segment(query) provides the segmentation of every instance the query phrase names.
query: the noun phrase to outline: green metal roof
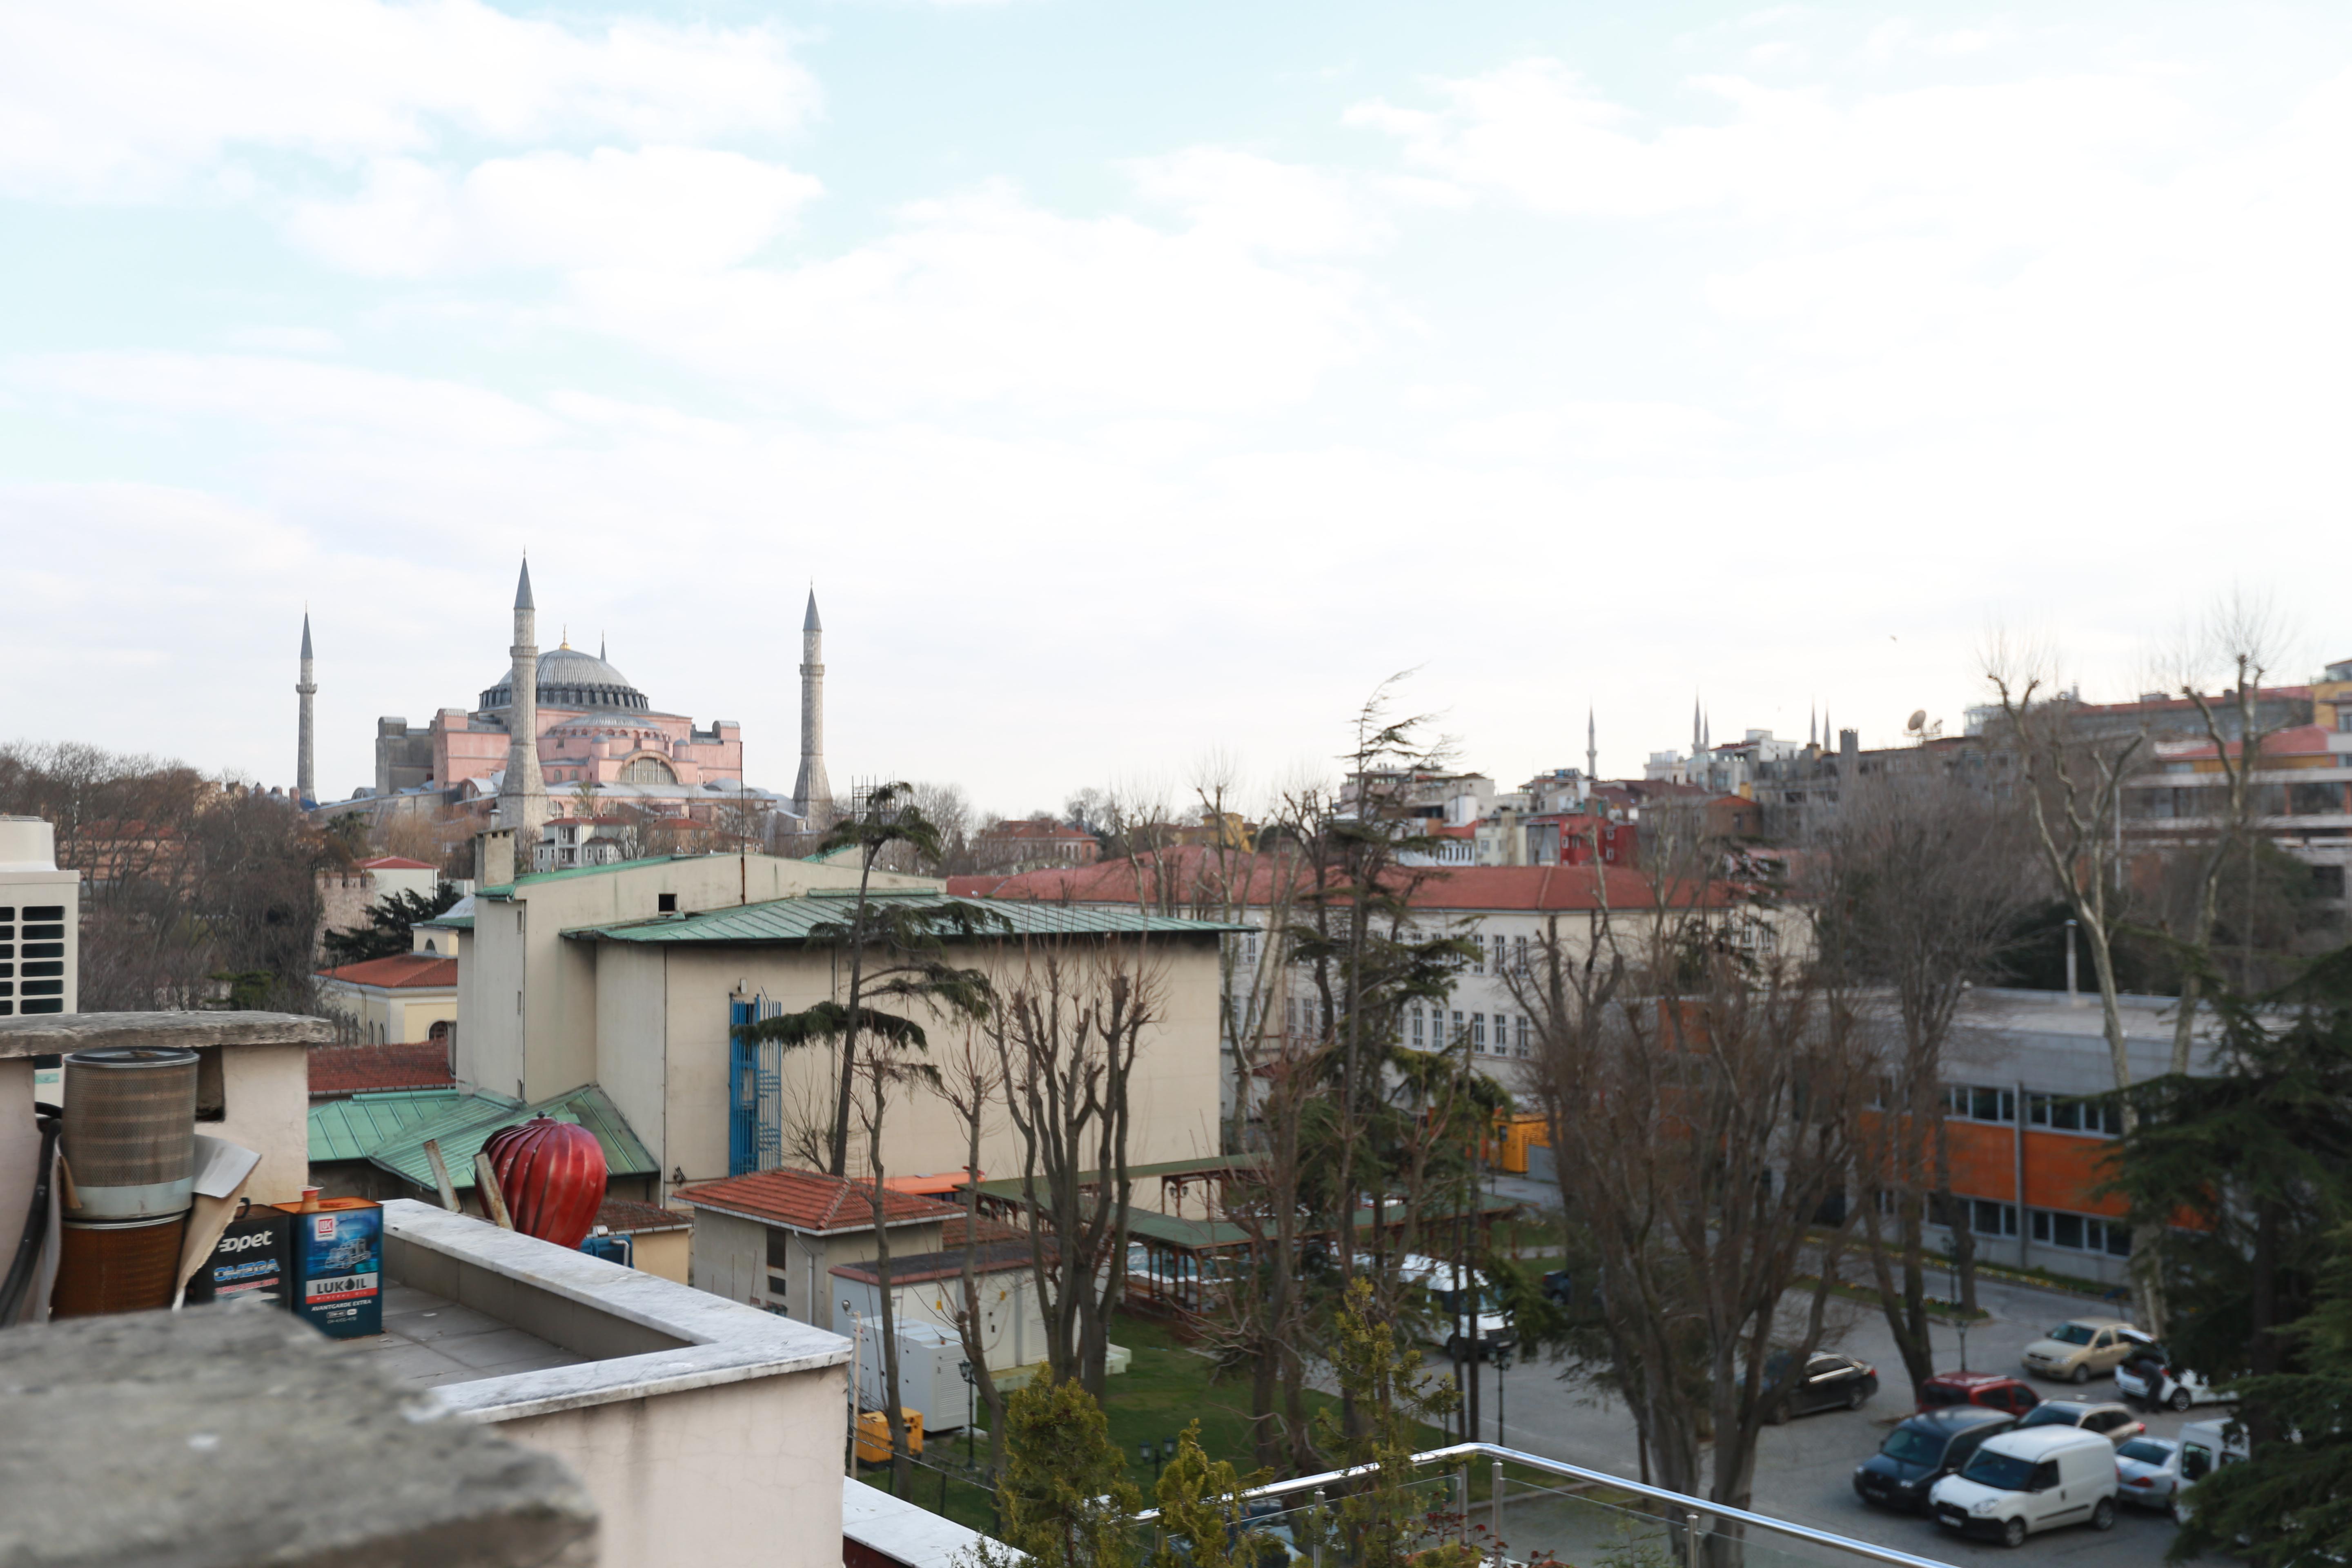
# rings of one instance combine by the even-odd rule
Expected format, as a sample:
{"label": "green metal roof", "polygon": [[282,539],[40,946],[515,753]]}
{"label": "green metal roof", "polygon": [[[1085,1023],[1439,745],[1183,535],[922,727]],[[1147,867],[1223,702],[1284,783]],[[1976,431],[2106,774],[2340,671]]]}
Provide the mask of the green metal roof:
{"label": "green metal roof", "polygon": [[673,854],[599,864],[558,868],[547,871],[528,873],[509,883],[482,888],[477,890],[477,896],[483,898],[510,899],[517,887],[565,879],[609,874],[624,870],[680,860],[708,858],[701,854]]}
{"label": "green metal roof", "polygon": [[417,923],[421,927],[469,931],[474,929],[475,922],[473,915],[442,915]]}
{"label": "green metal roof", "polygon": [[[1248,1244],[1253,1238],[1249,1230],[1234,1222],[1198,1220],[1172,1216],[1130,1205],[1126,1214],[1130,1237],[1192,1251]],[[1497,1217],[1520,1206],[1517,1201],[1493,1194],[1481,1194],[1473,1212],[1482,1218]],[[1454,1205],[1424,1205],[1417,1215],[1423,1223],[1457,1218],[1460,1212]],[[1368,1207],[1358,1209],[1354,1227],[1360,1233],[1374,1226],[1373,1210]],[[1392,1205],[1386,1212],[1388,1225],[1402,1224],[1402,1214]]]}
{"label": "green metal roof", "polygon": [[[805,895],[695,913],[568,929],[564,937],[643,942],[739,943],[786,943],[809,942],[814,927],[847,918],[843,905],[857,896],[854,889],[815,889]],[[1034,902],[965,899],[927,890],[887,889],[868,892],[871,902],[946,910],[960,908],[972,912],[980,935],[1007,937],[1144,934],[1211,935],[1252,930],[1249,926],[1162,916],[1131,909],[1093,909]]]}
{"label": "green metal roof", "polygon": [[363,1159],[410,1127],[436,1119],[470,1100],[509,1108],[520,1102],[486,1091],[455,1089],[367,1092],[313,1105],[309,1112],[309,1160],[317,1163]]}
{"label": "green metal roof", "polygon": [[474,1157],[492,1132],[542,1113],[587,1127],[603,1147],[611,1175],[657,1175],[655,1160],[599,1087],[592,1084],[527,1106],[488,1095],[475,1096],[430,1120],[414,1123],[368,1154],[371,1163],[429,1191],[436,1185],[423,1144],[437,1140],[454,1187],[462,1192],[474,1186]]}
{"label": "green metal roof", "polygon": [[[1169,1178],[1255,1171],[1264,1164],[1266,1157],[1259,1152],[1245,1152],[1132,1165],[1127,1168],[1130,1184]],[[1016,1176],[982,1181],[977,1189],[982,1195],[1016,1201],[1023,1197],[1024,1178]],[[1097,1184],[1097,1173],[1087,1171],[1077,1177],[1081,1185]]]}

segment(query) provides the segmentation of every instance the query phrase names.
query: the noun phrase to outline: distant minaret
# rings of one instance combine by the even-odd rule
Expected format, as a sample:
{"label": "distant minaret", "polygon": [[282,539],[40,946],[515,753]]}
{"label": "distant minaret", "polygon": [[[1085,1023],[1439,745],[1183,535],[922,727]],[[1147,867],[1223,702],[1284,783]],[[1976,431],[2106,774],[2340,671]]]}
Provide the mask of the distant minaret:
{"label": "distant minaret", "polygon": [[536,727],[536,684],[535,606],[526,557],[521,568],[514,606],[511,688],[512,695],[509,709],[509,749],[499,801],[499,826],[516,830],[515,868],[518,874],[530,870],[549,811],[540,764]]}
{"label": "distant minaret", "polygon": [[803,622],[803,658],[800,667],[802,690],[801,759],[793,794],[793,812],[808,819],[830,806],[832,798],[824,763],[822,626],[812,587]]}
{"label": "distant minaret", "polygon": [[1695,696],[1693,715],[1692,752],[1695,760],[1702,746],[1702,713],[1700,700]]}
{"label": "distant minaret", "polygon": [[1587,786],[1589,795],[1591,786],[1597,782],[1597,724],[1592,708],[1589,705],[1588,713]]}
{"label": "distant minaret", "polygon": [[305,610],[299,660],[299,676],[296,690],[299,696],[298,763],[296,791],[299,801],[307,805],[317,801],[315,785],[313,700],[317,689],[314,679],[313,653],[310,626]]}

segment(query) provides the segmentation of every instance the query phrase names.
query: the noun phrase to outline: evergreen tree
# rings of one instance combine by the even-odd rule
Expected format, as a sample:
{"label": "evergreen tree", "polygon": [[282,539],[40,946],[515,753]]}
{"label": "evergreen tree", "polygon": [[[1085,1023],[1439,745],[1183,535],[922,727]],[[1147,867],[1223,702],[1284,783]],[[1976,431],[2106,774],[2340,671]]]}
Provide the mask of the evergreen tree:
{"label": "evergreen tree", "polygon": [[2187,1500],[2183,1524],[2168,1554],[2180,1562],[2209,1548],[2241,1552],[2260,1568],[2283,1568],[2285,1564],[2341,1563],[2352,1546],[2352,1226],[2336,1231],[2318,1307],[2282,1332],[2304,1363],[2302,1370],[2244,1380],[2234,1386],[2244,1402],[2265,1411],[2283,1435],[2252,1446],[2247,1462],[2224,1466],[2198,1482]]}
{"label": "evergreen tree", "polygon": [[999,1490],[1003,1541],[1043,1568],[1137,1568],[1138,1552],[1129,1517],[1140,1508],[1140,1493],[1126,1478],[1123,1457],[1109,1439],[1103,1409],[1076,1379],[1055,1379],[1043,1368],[1034,1379],[1011,1395],[1006,1404],[1006,1462]]}
{"label": "evergreen tree", "polygon": [[1416,1348],[1400,1343],[1394,1322],[1379,1311],[1370,1280],[1359,1277],[1349,1283],[1338,1305],[1331,1362],[1351,1416],[1343,1423],[1327,1410],[1319,1415],[1322,1439],[1347,1468],[1368,1468],[1371,1473],[1352,1482],[1337,1510],[1342,1558],[1355,1568],[1475,1568],[1480,1554],[1456,1542],[1423,1545],[1431,1532],[1429,1503],[1412,1487],[1417,1477],[1412,1457],[1426,1426],[1444,1421],[1459,1397],[1451,1379],[1423,1374]]}
{"label": "evergreen tree", "polygon": [[1271,1479],[1267,1471],[1243,1479],[1229,1461],[1210,1461],[1199,1441],[1200,1424],[1196,1418],[1180,1436],[1176,1455],[1162,1471],[1155,1489],[1160,1513],[1160,1543],[1152,1555],[1150,1568],[1249,1568],[1256,1560],[1244,1530],[1247,1516],[1243,1492]]}
{"label": "evergreen tree", "polygon": [[327,961],[332,967],[405,953],[413,949],[413,926],[443,914],[458,901],[459,892],[450,882],[439,881],[430,896],[404,889],[376,900],[368,909],[366,925],[325,933],[321,942]]}

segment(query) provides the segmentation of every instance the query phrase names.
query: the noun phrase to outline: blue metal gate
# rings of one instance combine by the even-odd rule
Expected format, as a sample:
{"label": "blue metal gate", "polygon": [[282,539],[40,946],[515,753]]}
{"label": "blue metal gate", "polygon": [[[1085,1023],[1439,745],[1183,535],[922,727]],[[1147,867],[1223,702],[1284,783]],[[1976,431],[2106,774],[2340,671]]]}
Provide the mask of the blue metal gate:
{"label": "blue metal gate", "polygon": [[772,1041],[747,1041],[734,1036],[732,1028],[781,1015],[782,1005],[762,997],[730,1001],[729,1174],[737,1175],[776,1166],[782,1163],[782,1125],[781,1044]]}

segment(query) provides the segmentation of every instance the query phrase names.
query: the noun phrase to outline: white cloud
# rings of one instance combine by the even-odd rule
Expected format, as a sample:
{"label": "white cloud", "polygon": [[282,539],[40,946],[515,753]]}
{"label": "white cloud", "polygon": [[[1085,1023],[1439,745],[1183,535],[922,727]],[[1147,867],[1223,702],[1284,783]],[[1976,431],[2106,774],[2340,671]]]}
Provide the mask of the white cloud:
{"label": "white cloud", "polygon": [[1463,420],[1444,431],[1439,441],[1444,450],[1465,458],[1570,464],[1582,468],[1605,468],[1622,463],[1650,463],[1664,459],[1695,467],[1738,432],[1735,424],[1707,410],[1670,403],[1630,401],[1581,401],[1549,406],[1521,407],[1486,417]]}
{"label": "white cloud", "polygon": [[0,189],[16,195],[120,199],[169,194],[225,156],[289,152],[341,162],[423,153],[453,135],[518,146],[572,136],[632,142],[694,142],[716,137],[789,132],[816,109],[817,90],[775,27],[719,28],[624,20],[595,29],[509,16],[477,0],[431,0],[406,5],[378,0],[237,0],[199,6],[164,0],[81,0],[70,5],[13,5],[0,23]]}
{"label": "white cloud", "polygon": [[499,267],[583,268],[621,267],[693,272],[740,263],[778,234],[822,187],[811,177],[732,152],[655,146],[632,153],[603,147],[585,157],[549,151],[482,163],[457,180],[412,159],[385,159],[373,165],[365,189],[353,200],[303,203],[289,216],[289,230],[299,242],[333,263],[365,275],[418,277]]}
{"label": "white cloud", "polygon": [[1185,215],[1200,240],[1284,254],[1314,255],[1366,249],[1390,238],[1394,231],[1387,210],[1357,181],[1328,170],[1279,162],[1223,148],[1204,146],[1129,164],[1139,195]]}
{"label": "white cloud", "polygon": [[156,352],[89,352],[25,356],[6,365],[6,381],[38,395],[45,405],[79,402],[108,414],[237,422],[289,436],[446,443],[458,448],[509,447],[539,444],[555,436],[561,427],[544,413],[501,395],[457,383],[260,355],[205,355]]}
{"label": "white cloud", "polygon": [[672,273],[620,268],[585,272],[572,279],[575,321],[726,377],[873,417],[959,405],[995,405],[1009,412],[1236,413],[1285,405],[1304,396],[1324,372],[1364,353],[1374,334],[1374,292],[1354,273],[1258,256],[1234,236],[1247,230],[1222,208],[1218,219],[1171,233],[1123,216],[1076,219],[1045,210],[1001,184],[907,207],[893,232],[835,258],[781,269],[734,268],[684,288]]}

